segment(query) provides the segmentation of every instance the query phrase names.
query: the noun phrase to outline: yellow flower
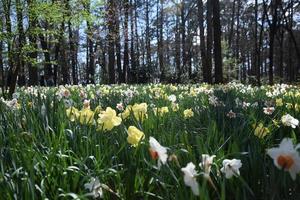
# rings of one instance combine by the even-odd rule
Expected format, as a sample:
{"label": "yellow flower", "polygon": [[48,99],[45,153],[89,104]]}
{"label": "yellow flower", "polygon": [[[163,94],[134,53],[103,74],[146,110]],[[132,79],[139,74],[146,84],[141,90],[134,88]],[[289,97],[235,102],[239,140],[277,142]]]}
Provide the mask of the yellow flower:
{"label": "yellow flower", "polygon": [[31,102],[29,102],[27,103],[28,107],[32,108],[33,107],[33,103]]}
{"label": "yellow flower", "polygon": [[276,126],[278,129],[280,127],[279,122],[275,119],[272,120],[272,121],[275,127]]}
{"label": "yellow flower", "polygon": [[128,129],[128,135],[127,139],[128,143],[129,143],[133,146],[136,147],[139,143],[144,137],[144,133],[138,129],[134,126],[130,126]]}
{"label": "yellow flower", "polygon": [[254,135],[260,138],[264,138],[266,135],[270,133],[269,129],[267,127],[263,127],[265,126],[261,123],[259,123],[259,125],[255,128]]}
{"label": "yellow flower", "polygon": [[179,110],[179,105],[176,103],[172,103],[172,105],[171,106],[173,111],[176,112]]}
{"label": "yellow flower", "polygon": [[108,107],[107,106],[106,111],[102,111],[99,115],[99,119],[97,121],[100,126],[103,130],[108,130],[108,131],[113,129],[113,127],[118,126],[121,124],[122,120],[120,117],[116,116],[116,111],[110,107]]}
{"label": "yellow flower", "polygon": [[88,109],[83,109],[80,111],[80,115],[79,120],[81,124],[86,124],[84,125],[92,124],[94,119],[94,112],[92,110]]}
{"label": "yellow flower", "polygon": [[288,109],[292,109],[293,108],[293,104],[291,103],[286,103],[286,108]]}
{"label": "yellow flower", "polygon": [[157,115],[158,113],[159,116],[163,116],[165,114],[169,112],[169,111],[168,107],[162,107],[160,108],[153,108],[154,114]]}
{"label": "yellow flower", "polygon": [[132,106],[130,105],[128,105],[125,110],[121,113],[120,113],[117,115],[123,119],[123,120],[127,119],[130,115],[132,108]]}
{"label": "yellow flower", "polygon": [[102,110],[101,106],[97,106],[94,111],[95,115],[98,115]]}
{"label": "yellow flower", "polygon": [[280,99],[276,99],[276,106],[280,107],[283,106],[283,102],[282,98],[278,98]]}
{"label": "yellow flower", "polygon": [[300,111],[300,105],[296,103],[295,106],[295,111],[298,112]]}
{"label": "yellow flower", "polygon": [[184,118],[186,119],[190,118],[194,116],[194,111],[193,113],[192,109],[187,109],[185,110],[184,111]]}
{"label": "yellow flower", "polygon": [[136,104],[132,106],[132,109],[134,116],[136,119],[137,120],[143,121],[146,117],[147,119],[147,105],[146,103],[142,103],[140,104]]}
{"label": "yellow flower", "polygon": [[71,107],[66,110],[66,114],[70,121],[74,122],[75,120],[79,118],[80,114],[78,110],[78,109],[75,108],[75,107]]}

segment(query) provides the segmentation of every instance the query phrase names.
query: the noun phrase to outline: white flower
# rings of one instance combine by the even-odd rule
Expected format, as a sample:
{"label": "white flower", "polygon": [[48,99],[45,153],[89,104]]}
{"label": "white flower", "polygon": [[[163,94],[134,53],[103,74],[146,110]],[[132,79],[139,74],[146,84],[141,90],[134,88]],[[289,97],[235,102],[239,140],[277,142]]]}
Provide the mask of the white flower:
{"label": "white flower", "polygon": [[182,168],[181,169],[181,170],[184,174],[184,181],[187,186],[191,187],[193,194],[198,196],[199,194],[199,187],[198,183],[196,179],[197,173],[195,169],[195,165],[191,162],[189,163],[188,163],[186,167]]}
{"label": "white flower", "polygon": [[204,171],[204,177],[209,178],[209,175],[211,170],[211,166],[213,163],[213,159],[217,156],[213,155],[211,156],[207,154],[202,154],[202,161],[199,165]]}
{"label": "white flower", "polygon": [[290,115],[289,114],[285,114],[287,115],[282,116],[281,120],[284,125],[287,126],[291,126],[293,128],[297,128],[295,127],[299,125],[299,121]]}
{"label": "white flower", "polygon": [[251,104],[247,102],[243,102],[242,104],[242,108],[245,109],[247,109]]}
{"label": "white flower", "polygon": [[296,176],[300,171],[300,157],[297,148],[299,148],[299,144],[295,149],[291,138],[284,138],[281,142],[278,148],[271,148],[267,150],[267,154],[274,160],[274,165],[279,169],[284,169],[284,170],[289,172],[293,180],[297,179],[296,178]]}
{"label": "white flower", "polygon": [[92,177],[89,183],[84,184],[85,189],[88,189],[91,193],[91,194],[94,198],[98,198],[98,197],[102,198],[103,196],[103,192],[101,184],[98,178],[96,178]]}
{"label": "white flower", "polygon": [[123,111],[124,109],[123,103],[121,102],[122,103],[118,103],[116,107],[119,111]]}
{"label": "white flower", "polygon": [[263,112],[268,115],[274,114],[272,113],[276,110],[275,109],[274,107],[265,107],[264,109],[263,107]]}
{"label": "white flower", "polygon": [[168,95],[168,100],[174,103],[174,101],[175,103],[177,99],[175,95],[173,94],[169,96]]}
{"label": "white flower", "polygon": [[225,173],[225,177],[228,179],[232,177],[233,175],[235,176],[239,176],[240,174],[239,169],[242,165],[241,160],[236,159],[228,160],[230,159],[226,159],[224,160],[223,161],[223,167],[221,169],[222,172]]}
{"label": "white flower", "polygon": [[83,108],[86,109],[90,109],[90,100],[85,99],[83,103]]}
{"label": "white flower", "polygon": [[236,113],[231,110],[226,114],[227,117],[232,118],[236,118]]}
{"label": "white flower", "polygon": [[152,137],[151,136],[149,141],[150,145],[150,153],[152,158],[154,159],[158,159],[158,167],[160,170],[161,164],[166,164],[168,156],[167,153],[167,148],[160,145],[156,139]]}

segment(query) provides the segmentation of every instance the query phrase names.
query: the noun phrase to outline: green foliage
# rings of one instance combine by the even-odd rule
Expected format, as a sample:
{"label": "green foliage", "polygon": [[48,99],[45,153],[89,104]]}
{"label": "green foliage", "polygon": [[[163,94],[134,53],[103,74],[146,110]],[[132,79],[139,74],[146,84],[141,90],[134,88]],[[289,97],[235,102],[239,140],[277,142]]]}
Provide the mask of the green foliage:
{"label": "green foliage", "polygon": [[221,44],[222,48],[223,66],[224,81],[225,79],[226,81],[227,82],[231,82],[229,81],[237,80],[238,76],[239,68],[239,61],[234,56],[227,42],[228,41],[222,40]]}
{"label": "green foliage", "polygon": [[[0,158],[0,189],[3,199],[60,199],[92,199],[89,192],[84,186],[93,177],[97,177],[102,185],[104,199],[263,199],[299,199],[299,177],[293,182],[288,173],[275,167],[272,160],[266,153],[266,149],[276,146],[285,137],[293,138],[295,143],[299,142],[298,127],[294,129],[283,125],[280,121],[282,115],[289,113],[296,118],[300,119],[300,93],[297,87],[280,85],[272,87],[264,86],[260,88],[234,84],[214,86],[204,85],[151,85],[140,86],[120,85],[108,86],[104,85],[70,86],[55,88],[19,88],[15,96],[18,101],[0,101]],[[104,111],[106,107],[115,108],[120,101],[125,106],[145,102],[148,106],[146,119],[142,121],[136,119],[133,113],[110,131],[104,131],[98,128],[99,106]],[[185,186],[181,169],[189,162],[194,162],[197,172],[204,172],[199,166],[202,154],[216,155],[210,176],[211,183],[200,174],[194,178],[199,182],[200,196],[194,196],[189,188]],[[150,136],[156,138],[160,144],[168,148],[169,161],[158,170],[156,161],[151,159],[148,140]],[[82,124],[79,119],[72,120],[66,111],[70,105],[83,111],[84,99],[90,99],[90,110],[95,111],[92,124]],[[220,171],[223,159],[242,159],[241,175],[227,180]],[[127,130],[128,126],[135,126],[144,132],[145,137],[136,148],[127,143]],[[262,122],[272,131],[263,139],[256,136],[253,125]],[[276,107],[274,113],[270,115],[262,113],[266,103]],[[173,110],[168,95],[176,95],[179,110]],[[153,109],[166,106],[170,111],[162,115],[156,115]],[[193,109],[194,117],[184,118],[184,109]],[[227,117],[230,110],[236,113],[235,117]],[[283,106],[274,100],[282,98]]]}

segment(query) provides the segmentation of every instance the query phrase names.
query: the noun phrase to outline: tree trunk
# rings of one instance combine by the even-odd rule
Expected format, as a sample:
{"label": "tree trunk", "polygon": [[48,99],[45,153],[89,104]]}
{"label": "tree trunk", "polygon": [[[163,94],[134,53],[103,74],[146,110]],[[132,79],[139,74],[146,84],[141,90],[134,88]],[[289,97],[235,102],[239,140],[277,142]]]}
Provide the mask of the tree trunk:
{"label": "tree trunk", "polygon": [[208,83],[212,83],[212,33],[213,35],[212,28],[212,2],[213,1],[209,0],[207,2],[207,12],[206,16],[207,28],[207,47],[206,51],[207,59],[207,81]]}
{"label": "tree trunk", "polygon": [[201,61],[203,72],[203,80],[204,82],[209,83],[210,78],[208,77],[210,76],[209,71],[210,70],[207,62],[206,49],[205,39],[204,32],[204,24],[203,7],[203,2],[202,0],[198,0],[197,2],[198,8],[198,18],[200,34],[200,47]]}
{"label": "tree trunk", "polygon": [[17,65],[18,65],[17,68],[19,69],[19,73],[18,71],[14,72],[17,74],[14,76],[18,77],[18,83],[20,86],[24,86],[26,84],[25,71],[25,65],[23,52],[23,48],[25,44],[26,40],[23,25],[23,8],[22,10],[23,5],[22,5],[20,0],[16,0],[16,6],[17,22],[18,36],[19,34],[18,40]]}
{"label": "tree trunk", "polygon": [[67,0],[67,4],[68,18],[69,16],[68,23],[68,27],[69,41],[70,57],[71,61],[72,75],[72,83],[76,85],[78,84],[78,76],[76,68],[77,68],[77,49],[75,45],[75,40],[76,40],[73,33],[71,19],[72,15],[72,11],[70,7],[70,0]]}
{"label": "tree trunk", "polygon": [[124,12],[125,16],[124,21],[124,55],[123,70],[123,74],[121,82],[127,82],[127,74],[129,66],[129,47],[128,43],[129,43],[128,31],[128,27],[129,11],[129,4],[128,0],[125,0],[124,3]]}
{"label": "tree trunk", "polygon": [[163,31],[164,13],[164,5],[163,0],[160,0],[160,10],[159,12],[160,14],[158,22],[158,33],[159,31],[158,38],[158,56],[159,62],[160,76],[160,80],[163,82],[165,78],[164,58],[164,46],[163,35]]}
{"label": "tree trunk", "polygon": [[255,13],[255,21],[254,40],[254,66],[256,78],[256,81],[257,85],[261,85],[260,78],[260,65],[258,57],[259,57],[260,51],[258,45],[259,45],[258,42],[259,42],[258,39],[258,0],[255,0],[255,7],[254,5]]}
{"label": "tree trunk", "polygon": [[[130,0],[130,10],[131,28],[131,41],[130,48],[131,66],[131,71],[130,69],[131,78],[130,76],[131,82],[135,83],[137,78],[136,79],[137,71],[137,66],[136,60],[135,45],[134,43],[135,39],[134,40],[135,34],[135,30],[137,27],[135,25],[133,13],[133,8],[134,8],[132,0]],[[128,0],[127,1],[128,3]]]}
{"label": "tree trunk", "polygon": [[38,49],[37,40],[36,34],[34,34],[34,29],[36,28],[37,24],[37,22],[35,18],[36,17],[34,11],[32,7],[32,0],[27,0],[29,16],[29,25],[28,32],[29,32],[28,36],[30,45],[33,49],[29,54],[30,61],[27,63],[28,67],[29,75],[29,85],[38,85],[38,70],[36,65],[35,67],[35,62],[37,62],[37,53]]}
{"label": "tree trunk", "polygon": [[[4,83],[5,85],[4,76],[5,78],[4,71],[3,58],[2,53],[3,55],[3,40],[0,40],[0,85],[2,90],[2,94],[4,94]],[[0,32],[4,32],[4,27],[3,29],[4,24],[3,23],[3,19],[1,15],[0,20]]]}
{"label": "tree trunk", "polygon": [[107,18],[108,24],[108,39],[107,37],[108,43],[108,63],[109,61],[108,66],[109,82],[110,84],[114,84],[115,82],[115,41],[116,33],[115,28],[116,24],[115,19],[115,0],[109,0],[108,3],[108,20]]}
{"label": "tree trunk", "polygon": [[176,13],[176,20],[175,24],[176,22],[175,33],[175,59],[174,57],[175,61],[176,75],[177,76],[173,78],[179,79],[177,78],[181,76],[180,71],[181,73],[181,62],[180,45],[180,36],[179,21],[180,23],[179,17],[179,13]]}
{"label": "tree trunk", "polygon": [[[138,31],[138,27],[137,29],[138,25],[137,22],[138,17],[137,4],[137,0],[135,0],[134,3],[134,16],[135,32],[135,38],[134,36],[135,40],[134,39],[136,47],[135,59],[136,77],[136,83],[137,81],[139,76],[140,66],[140,49],[139,44],[140,46]],[[133,40],[133,37],[132,38]]]}
{"label": "tree trunk", "polygon": [[269,83],[271,86],[274,82],[273,78],[274,58],[274,43],[275,37],[277,30],[277,24],[278,14],[277,9],[278,5],[277,0],[273,0],[271,1],[271,5],[272,21],[270,25],[269,23],[270,28],[269,33]]}
{"label": "tree trunk", "polygon": [[187,58],[186,47],[186,31],[185,24],[186,26],[185,11],[185,0],[182,0],[181,5],[180,11],[181,13],[181,23],[180,27],[181,35],[181,39],[182,51],[181,49],[182,57],[182,65],[180,69],[180,73],[178,75],[178,79],[177,77],[178,82],[181,82],[182,74],[185,73],[186,67]]}
{"label": "tree trunk", "polygon": [[149,8],[149,0],[146,0],[146,34],[145,38],[146,48],[146,63],[148,70],[146,71],[150,72],[152,71],[152,67],[151,54],[150,33],[150,26],[149,11],[150,13]]}
{"label": "tree trunk", "polygon": [[220,13],[219,0],[212,0],[213,14],[213,27],[214,39],[214,52],[215,70],[215,83],[223,83],[223,76],[222,61],[221,42],[221,30],[220,17]]}
{"label": "tree trunk", "polygon": [[120,21],[119,10],[121,10],[121,8],[117,11],[117,4],[115,8],[116,9],[115,16],[115,25],[114,29],[115,31],[114,36],[115,34],[115,40],[116,56],[117,62],[118,78],[117,82],[120,82],[120,78],[121,78],[123,73],[122,72],[121,52],[121,45],[120,28]]}

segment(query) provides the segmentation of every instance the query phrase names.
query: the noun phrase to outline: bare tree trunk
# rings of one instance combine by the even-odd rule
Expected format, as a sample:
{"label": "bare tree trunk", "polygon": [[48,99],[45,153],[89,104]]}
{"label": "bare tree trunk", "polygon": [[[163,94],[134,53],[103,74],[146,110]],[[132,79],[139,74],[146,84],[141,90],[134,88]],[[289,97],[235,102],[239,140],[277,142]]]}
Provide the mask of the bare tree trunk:
{"label": "bare tree trunk", "polygon": [[132,83],[136,82],[137,70],[137,59],[135,51],[135,43],[134,45],[135,38],[134,40],[135,34],[135,30],[137,29],[136,25],[134,21],[133,11],[135,4],[133,7],[133,3],[132,0],[130,0],[130,10],[131,28],[131,38],[130,51],[131,63],[131,67],[130,72],[131,76],[130,78]]}
{"label": "bare tree trunk", "polygon": [[234,29],[235,15],[235,8],[236,0],[233,0],[232,7],[232,11],[231,20],[230,29],[228,43],[230,48],[232,47],[232,43],[234,32],[233,34]]}
{"label": "bare tree trunk", "polygon": [[59,46],[60,52],[60,62],[59,62],[61,67],[63,79],[63,84],[68,84],[70,79],[69,70],[69,66],[67,62],[66,47],[66,42],[64,36],[65,28],[65,24],[64,19],[62,23],[61,23],[59,39],[59,43],[60,47]]}
{"label": "bare tree trunk", "polygon": [[149,16],[150,18],[149,14],[150,10],[149,12],[149,0],[146,0],[146,36],[145,40],[146,46],[146,63],[148,70],[146,71],[151,72],[152,70],[152,65],[151,56],[151,52],[150,35],[150,21]]}
{"label": "bare tree trunk", "polygon": [[128,81],[127,76],[127,74],[129,66],[129,47],[128,42],[129,44],[128,29],[129,11],[129,4],[128,0],[125,0],[124,3],[124,12],[125,16],[124,21],[124,55],[123,70],[123,74],[121,82],[126,82]]}
{"label": "bare tree trunk", "polygon": [[18,79],[18,83],[20,86],[24,86],[26,84],[25,71],[25,65],[23,52],[23,48],[25,44],[26,40],[23,25],[23,8],[22,10],[23,5],[22,5],[20,0],[16,0],[16,7],[17,21],[18,36],[19,34],[18,41],[18,46],[17,59],[17,63],[19,70],[19,72],[16,71]]}
{"label": "bare tree trunk", "polygon": [[109,62],[108,66],[109,82],[110,84],[114,84],[115,82],[115,44],[116,30],[115,13],[116,12],[115,9],[116,9],[115,0],[109,0],[108,3],[108,20],[107,18],[108,24],[108,32],[109,30],[108,37],[108,50]]}
{"label": "bare tree trunk", "polygon": [[214,30],[213,28],[214,36],[214,52],[215,70],[215,83],[223,83],[223,74],[222,61],[221,42],[221,30],[220,17],[220,13],[219,0],[212,0],[213,4],[213,24]]}
{"label": "bare tree trunk", "polygon": [[[138,31],[138,26],[137,22],[138,17],[137,4],[137,0],[135,0],[134,3],[134,17],[135,31],[135,35],[134,39],[136,47],[135,59],[136,77],[136,81],[138,80],[140,68],[140,49],[139,44],[140,46]],[[132,38],[133,40],[133,37]]]}
{"label": "bare tree trunk", "polygon": [[120,28],[120,19],[119,12],[121,12],[121,6],[118,10],[118,6],[116,4],[115,11],[116,9],[115,16],[115,23],[114,27],[115,33],[114,32],[115,37],[115,41],[116,59],[117,59],[116,61],[118,73],[118,80],[117,78],[116,82],[120,82],[120,78],[121,78],[123,73],[122,72],[121,52],[121,45]]}
{"label": "bare tree trunk", "polygon": [[207,81],[208,83],[212,83],[212,33],[213,35],[212,28],[212,2],[213,1],[209,0],[207,2],[207,12],[206,16],[207,28],[207,47],[206,51],[207,59]]}
{"label": "bare tree trunk", "polygon": [[181,23],[180,27],[181,33],[181,39],[182,51],[181,49],[182,57],[182,65],[180,69],[180,73],[178,75],[178,79],[177,77],[178,82],[181,82],[182,75],[185,71],[187,59],[186,48],[186,30],[185,25],[186,27],[185,10],[185,0],[182,0],[181,5],[180,11],[181,13]]}
{"label": "bare tree trunk", "polygon": [[[165,78],[164,58],[164,46],[163,35],[163,31],[164,13],[164,4],[163,0],[160,0],[159,18],[157,27],[158,29],[159,34],[158,35],[158,56],[159,62],[160,76],[160,80],[163,82]],[[158,2],[159,4],[159,1]]]}
{"label": "bare tree trunk", "polygon": [[180,22],[179,17],[179,13],[176,13],[176,19],[175,36],[175,59],[176,75],[177,75],[176,78],[178,81],[178,77],[182,76],[180,75],[181,71],[181,58],[180,49],[181,51],[180,44],[180,31],[179,24]]}
{"label": "bare tree trunk", "polygon": [[269,25],[270,27],[269,34],[269,83],[271,86],[274,82],[273,77],[274,59],[274,43],[275,37],[277,30],[277,24],[278,14],[277,10],[278,6],[278,1],[276,0],[272,0],[271,3],[271,5],[272,21]]}
{"label": "bare tree trunk", "polygon": [[[5,85],[4,77],[5,79],[4,70],[3,57],[2,53],[3,55],[3,40],[0,40],[0,84],[3,95],[4,93],[4,83]],[[4,32],[4,28],[2,27],[4,27],[2,15],[0,18],[0,32]]]}
{"label": "bare tree trunk", "polygon": [[203,81],[207,83],[209,83],[209,82],[211,78],[209,78],[210,74],[209,69],[210,71],[207,61],[206,48],[204,32],[204,24],[203,7],[203,2],[202,0],[198,0],[197,2],[198,8],[198,17],[200,33],[200,47],[201,61],[203,72]]}
{"label": "bare tree trunk", "polygon": [[260,51],[258,45],[259,45],[258,42],[259,42],[258,39],[258,0],[255,0],[255,22],[254,39],[255,40],[254,43],[254,66],[256,78],[256,82],[258,86],[259,85],[261,84],[260,79],[260,67],[259,58]]}

